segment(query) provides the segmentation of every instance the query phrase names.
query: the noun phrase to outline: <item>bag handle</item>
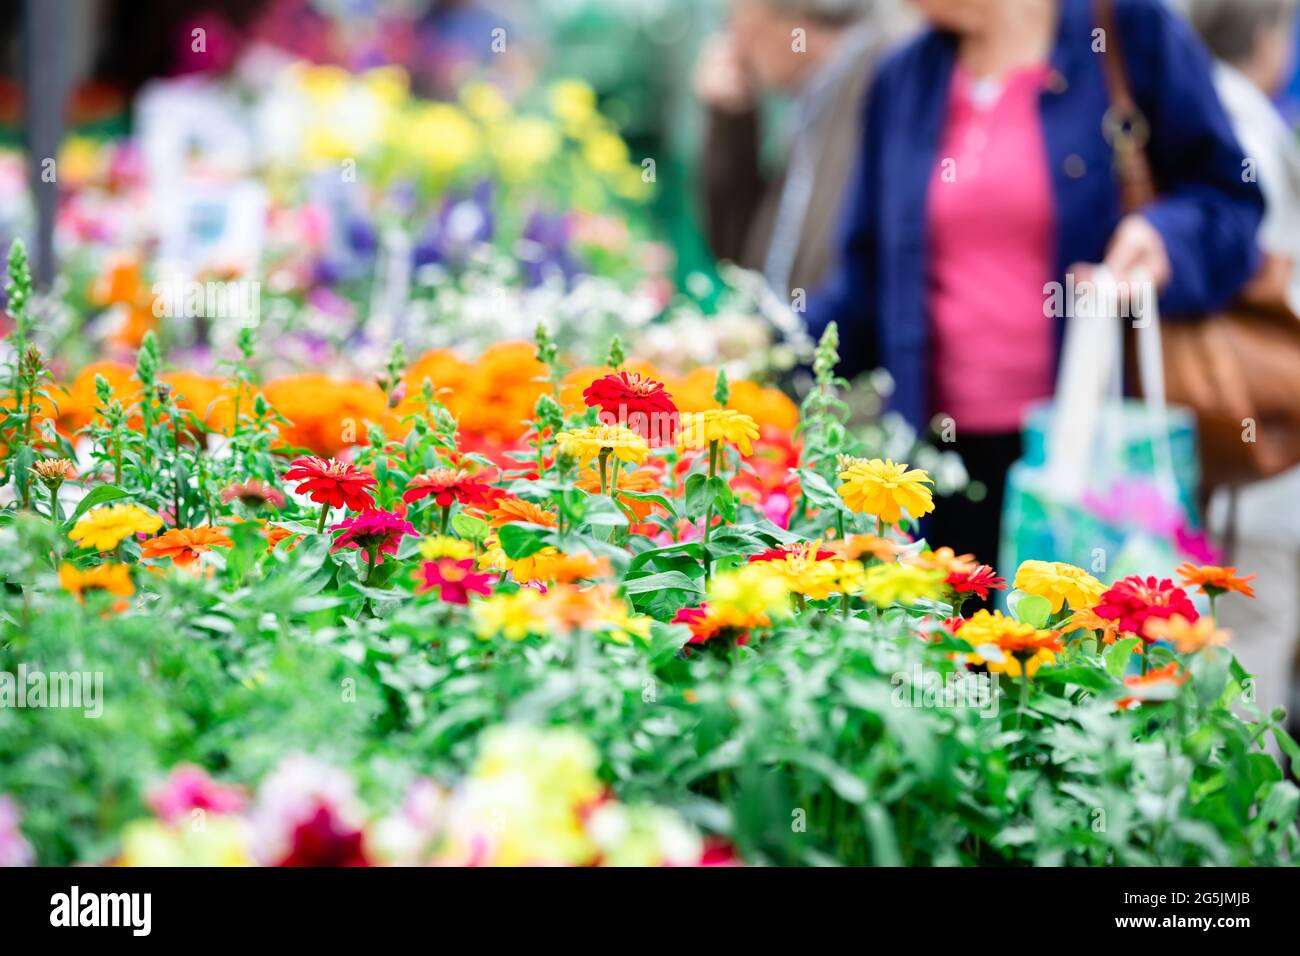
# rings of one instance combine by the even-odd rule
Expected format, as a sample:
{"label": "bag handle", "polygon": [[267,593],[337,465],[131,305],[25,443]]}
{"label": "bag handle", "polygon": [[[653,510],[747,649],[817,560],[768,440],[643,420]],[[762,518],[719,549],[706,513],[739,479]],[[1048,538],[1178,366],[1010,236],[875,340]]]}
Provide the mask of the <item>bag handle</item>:
{"label": "bag handle", "polygon": [[[1119,283],[1105,267],[1098,267],[1092,279],[1095,294],[1075,301],[1066,328],[1046,462],[1049,481],[1062,497],[1073,502],[1081,499],[1099,444],[1115,450],[1116,430],[1104,421],[1106,411],[1122,408],[1121,368],[1124,347],[1123,320],[1110,304],[1119,302]],[[1147,311],[1135,325],[1138,363],[1147,426],[1153,446],[1155,480],[1163,493],[1170,497],[1177,494],[1164,381],[1163,352],[1156,303],[1144,302]]]}
{"label": "bag handle", "polygon": [[1150,127],[1146,117],[1136,102],[1124,60],[1113,0],[1094,0],[1094,13],[1097,24],[1103,32],[1105,47],[1100,55],[1101,67],[1108,91],[1110,104],[1102,119],[1102,132],[1112,150],[1121,190],[1121,204],[1126,213],[1134,213],[1157,197],[1154,175],[1146,151],[1150,138]]}

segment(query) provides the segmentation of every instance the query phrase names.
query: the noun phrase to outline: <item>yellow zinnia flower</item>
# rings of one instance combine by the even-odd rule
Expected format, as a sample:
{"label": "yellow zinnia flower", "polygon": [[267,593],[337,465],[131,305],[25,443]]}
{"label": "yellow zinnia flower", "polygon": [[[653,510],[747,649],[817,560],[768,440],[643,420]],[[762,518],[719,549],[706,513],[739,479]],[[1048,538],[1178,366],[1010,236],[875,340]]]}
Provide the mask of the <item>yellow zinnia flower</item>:
{"label": "yellow zinnia flower", "polygon": [[648,455],[649,447],[646,439],[625,426],[603,424],[559,433],[556,437],[558,448],[561,453],[578,459],[580,464],[584,466],[604,453],[612,454],[617,459],[637,465],[643,464]]}
{"label": "yellow zinnia flower", "polygon": [[942,572],[913,565],[895,564],[879,564],[867,569],[863,577],[862,594],[878,606],[885,607],[895,604],[911,605],[920,600],[935,600],[942,594],[945,576]]}
{"label": "yellow zinnia flower", "polygon": [[537,608],[543,596],[532,589],[522,589],[513,594],[497,594],[471,604],[471,613],[475,634],[481,640],[489,640],[497,636],[502,636],[511,641],[520,641],[533,633],[545,628],[545,622],[539,619]]}
{"label": "yellow zinnia flower", "polygon": [[757,562],[744,565],[734,570],[724,571],[713,577],[707,592],[707,604],[715,614],[732,615],[738,618],[751,618],[786,614],[789,609],[790,586],[785,574],[768,562]]}
{"label": "yellow zinnia flower", "polygon": [[854,512],[872,515],[887,524],[898,524],[905,509],[910,518],[917,519],[934,510],[932,491],[924,485],[934,483],[926,471],[918,469],[911,469],[905,464],[896,464],[890,460],[871,459],[854,463],[838,476],[844,483],[838,490],[846,505]]}
{"label": "yellow zinnia flower", "polygon": [[163,523],[161,518],[133,504],[117,504],[94,509],[80,518],[69,533],[69,538],[82,547],[97,551],[110,551],[131,535],[139,533],[152,534],[160,529]]}
{"label": "yellow zinnia flower", "polygon": [[1013,587],[1025,593],[1045,598],[1050,602],[1052,613],[1057,613],[1067,602],[1073,610],[1093,608],[1107,588],[1095,578],[1076,566],[1060,562],[1049,562],[1029,560],[1022,563],[1014,578]]}
{"label": "yellow zinnia flower", "polygon": [[760,436],[759,424],[750,416],[733,409],[715,408],[692,414],[682,413],[679,446],[683,449],[697,449],[706,448],[714,441],[733,444],[743,456],[747,457],[753,453],[752,442]]}
{"label": "yellow zinnia flower", "polygon": [[474,548],[471,542],[446,536],[435,535],[423,539],[419,545],[420,554],[425,560],[434,561],[444,558],[450,558],[456,560],[464,560],[474,556]]}

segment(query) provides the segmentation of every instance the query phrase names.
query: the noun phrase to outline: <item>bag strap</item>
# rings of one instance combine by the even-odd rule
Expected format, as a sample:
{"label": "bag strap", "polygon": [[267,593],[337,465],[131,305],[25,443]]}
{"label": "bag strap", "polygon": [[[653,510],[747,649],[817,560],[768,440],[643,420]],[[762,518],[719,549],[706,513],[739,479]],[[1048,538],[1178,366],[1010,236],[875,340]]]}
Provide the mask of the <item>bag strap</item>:
{"label": "bag strap", "polygon": [[1149,123],[1135,100],[1124,60],[1113,0],[1094,0],[1094,13],[1097,24],[1103,32],[1104,47],[1100,55],[1101,67],[1109,95],[1110,105],[1102,120],[1103,133],[1113,152],[1116,170],[1121,188],[1121,200],[1125,212],[1132,213],[1153,200],[1157,194],[1154,177],[1146,150],[1150,137]]}

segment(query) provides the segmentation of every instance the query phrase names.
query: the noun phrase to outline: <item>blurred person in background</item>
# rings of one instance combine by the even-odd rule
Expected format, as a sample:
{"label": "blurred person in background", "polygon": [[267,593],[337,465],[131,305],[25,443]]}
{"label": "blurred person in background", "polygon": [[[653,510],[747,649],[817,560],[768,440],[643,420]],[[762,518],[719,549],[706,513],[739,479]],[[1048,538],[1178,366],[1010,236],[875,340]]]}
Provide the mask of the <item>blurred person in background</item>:
{"label": "blurred person in background", "polygon": [[[1187,5],[1193,24],[1217,58],[1214,81],[1247,157],[1254,163],[1267,208],[1258,239],[1264,255],[1262,267],[1246,289],[1244,299],[1276,312],[1286,312],[1300,322],[1300,144],[1272,102],[1283,89],[1293,64],[1297,0],[1191,0]],[[1211,504],[1211,526],[1231,550],[1226,560],[1257,576],[1255,601],[1221,602],[1219,620],[1235,634],[1232,650],[1255,677],[1256,704],[1264,714],[1279,706],[1291,708],[1291,690],[1296,650],[1300,637],[1300,469],[1232,491],[1221,491]],[[1299,367],[1293,377],[1300,389]]]}
{"label": "blurred person in background", "polygon": [[[813,288],[824,280],[834,259],[834,227],[857,145],[857,122],[863,94],[876,61],[901,37],[909,21],[896,0],[730,0],[727,30],[711,39],[700,54],[695,81],[697,95],[709,110],[703,143],[702,174],[707,239],[715,257],[764,273],[776,294],[785,299],[793,290]],[[794,97],[794,129],[788,138],[787,161],[782,170],[764,171],[760,156],[763,138],[759,105],[765,93]]]}
{"label": "blurred person in background", "polygon": [[846,376],[881,365],[894,381],[889,404],[923,433],[932,424],[988,493],[982,501],[951,498],[926,526],[929,539],[996,563],[1007,468],[1021,455],[1021,429],[1027,408],[1052,396],[1065,319],[1047,317],[1048,286],[1101,261],[1122,281],[1154,279],[1164,315],[1194,314],[1222,306],[1237,293],[1256,267],[1255,235],[1264,209],[1258,186],[1242,181],[1243,154],[1213,87],[1210,59],[1185,20],[1158,0],[1114,0],[1115,31],[1134,96],[1150,125],[1149,159],[1163,194],[1138,214],[1124,216],[1113,152],[1102,131],[1110,96],[1094,45],[1097,14],[1095,0],[916,0],[932,27],[881,65],[870,89],[851,196],[846,196],[841,264],[830,284],[809,302],[808,322],[815,336],[832,320],[839,323]]}

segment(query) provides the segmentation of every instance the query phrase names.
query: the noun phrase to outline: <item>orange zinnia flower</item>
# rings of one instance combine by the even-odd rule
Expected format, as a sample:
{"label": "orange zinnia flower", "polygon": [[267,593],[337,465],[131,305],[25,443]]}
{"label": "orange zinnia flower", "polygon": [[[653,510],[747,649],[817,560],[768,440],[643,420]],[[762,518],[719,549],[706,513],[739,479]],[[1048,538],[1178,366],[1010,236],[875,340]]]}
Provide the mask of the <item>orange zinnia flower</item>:
{"label": "orange zinnia flower", "polygon": [[1198,566],[1186,562],[1176,570],[1186,587],[1197,586],[1203,594],[1215,596],[1232,590],[1250,598],[1255,597],[1255,592],[1249,583],[1255,579],[1258,575],[1249,575],[1242,577],[1236,577],[1236,567]]}
{"label": "orange zinnia flower", "polygon": [[192,529],[180,528],[170,530],[141,544],[142,557],[154,559],[169,558],[179,567],[188,567],[196,563],[202,554],[209,552],[214,547],[230,547],[233,543],[224,528],[202,527]]}
{"label": "orange zinnia flower", "polygon": [[[1082,608],[1075,611],[1067,622],[1061,626],[1062,633],[1067,634],[1080,630],[1087,630],[1098,632],[1103,643],[1109,645],[1114,644],[1121,635],[1118,621],[1100,617],[1092,608]],[[1124,637],[1135,637],[1136,635],[1125,633]]]}
{"label": "orange zinnia flower", "polygon": [[557,524],[554,513],[526,500],[517,498],[502,498],[497,500],[495,508],[489,512],[490,526],[497,527],[512,523],[529,523],[553,527]]}
{"label": "orange zinnia flower", "polygon": [[1148,623],[1147,630],[1157,639],[1171,641],[1179,653],[1185,654],[1194,653],[1208,647],[1226,645],[1231,638],[1230,632],[1217,627],[1215,620],[1205,615],[1192,622],[1180,615],[1176,615],[1166,620],[1153,620]]}
{"label": "orange zinnia flower", "polygon": [[1169,664],[1151,671],[1145,675],[1135,675],[1124,678],[1125,686],[1135,691],[1134,696],[1122,698],[1116,702],[1117,709],[1126,710],[1145,700],[1166,700],[1171,698],[1178,687],[1187,681],[1189,675],[1179,672],[1178,662],[1172,660]]}

